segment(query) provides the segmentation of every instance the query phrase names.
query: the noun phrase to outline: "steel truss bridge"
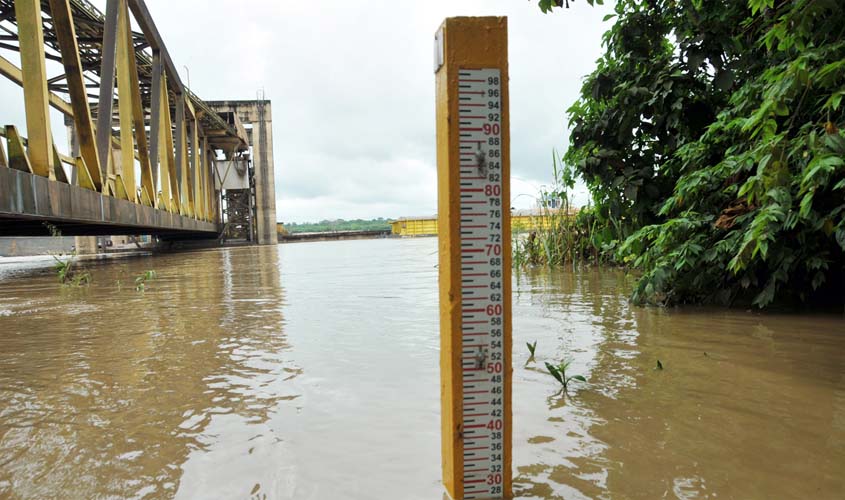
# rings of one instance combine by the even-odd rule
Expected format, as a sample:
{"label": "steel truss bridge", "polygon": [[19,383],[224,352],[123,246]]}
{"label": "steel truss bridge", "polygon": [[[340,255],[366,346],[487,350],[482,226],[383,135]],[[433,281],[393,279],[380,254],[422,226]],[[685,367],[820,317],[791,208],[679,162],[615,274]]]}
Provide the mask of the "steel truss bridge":
{"label": "steel truss bridge", "polygon": [[[235,114],[219,114],[183,85],[161,36],[143,0],[107,0],[105,14],[84,0],[0,0],[0,74],[23,87],[27,138],[11,125],[0,128],[0,236],[48,235],[57,228],[64,235],[151,234],[174,238],[215,237],[220,227],[220,199],[215,187],[213,166],[220,151],[230,160],[249,153],[247,133]],[[63,113],[73,146],[69,154],[62,154],[52,138],[49,106]],[[141,31],[132,31],[132,19]]]}

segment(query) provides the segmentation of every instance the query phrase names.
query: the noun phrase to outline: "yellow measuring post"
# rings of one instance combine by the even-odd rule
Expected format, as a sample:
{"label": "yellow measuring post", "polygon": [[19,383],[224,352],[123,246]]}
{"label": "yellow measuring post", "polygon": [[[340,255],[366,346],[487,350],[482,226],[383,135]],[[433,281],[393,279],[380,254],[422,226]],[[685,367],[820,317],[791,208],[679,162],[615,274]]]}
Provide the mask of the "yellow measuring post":
{"label": "yellow measuring post", "polygon": [[441,354],[442,462],[444,486],[454,500],[512,498],[511,325],[511,253],[507,19],[503,17],[460,17],[446,19],[435,36],[436,96]]}

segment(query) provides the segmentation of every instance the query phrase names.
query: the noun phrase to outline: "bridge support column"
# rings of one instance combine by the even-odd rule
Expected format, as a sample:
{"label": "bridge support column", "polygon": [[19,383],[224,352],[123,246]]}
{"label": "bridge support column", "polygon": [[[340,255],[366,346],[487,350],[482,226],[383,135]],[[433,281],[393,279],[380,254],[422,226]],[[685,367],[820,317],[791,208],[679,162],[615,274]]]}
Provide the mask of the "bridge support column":
{"label": "bridge support column", "polygon": [[274,169],[272,142],[272,115],[269,101],[260,100],[255,103],[258,120],[253,123],[252,139],[254,155],[256,202],[257,243],[262,245],[267,244],[275,244],[279,241],[276,232],[276,219]]}
{"label": "bridge support column", "polygon": [[94,236],[79,236],[74,238],[74,243],[77,255],[93,255],[98,253],[98,237]]}
{"label": "bridge support column", "polygon": [[255,236],[257,244],[277,244],[278,240],[276,229],[276,214],[272,126],[272,109],[270,100],[260,99],[259,100],[211,101],[205,102],[213,109],[220,113],[235,113],[241,123],[253,126],[248,130],[249,140],[253,153],[252,160],[254,171],[255,209]]}

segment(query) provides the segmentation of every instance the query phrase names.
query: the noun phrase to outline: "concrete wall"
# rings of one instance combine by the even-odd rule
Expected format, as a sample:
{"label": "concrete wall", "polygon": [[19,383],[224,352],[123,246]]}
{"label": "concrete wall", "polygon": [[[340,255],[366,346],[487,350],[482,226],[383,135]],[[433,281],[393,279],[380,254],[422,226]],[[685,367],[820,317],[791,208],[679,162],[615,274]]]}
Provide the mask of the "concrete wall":
{"label": "concrete wall", "polygon": [[206,101],[217,112],[224,112],[228,111],[236,113],[240,121],[246,125],[252,125],[251,129],[247,130],[253,153],[252,159],[255,172],[257,244],[277,244],[274,168],[272,124],[272,109],[270,100],[244,101]]}
{"label": "concrete wall", "polygon": [[188,238],[197,235],[215,239],[219,230],[217,224],[198,220],[109,196],[77,186],[50,180],[46,178],[10,168],[0,168],[0,202],[0,236],[39,236],[51,234],[45,222],[54,226],[67,236],[82,235],[86,236],[116,234],[149,234],[181,236]]}
{"label": "concrete wall", "polygon": [[0,237],[0,257],[13,257],[67,253],[71,252],[75,243],[73,237],[36,237],[30,238],[4,237]]}

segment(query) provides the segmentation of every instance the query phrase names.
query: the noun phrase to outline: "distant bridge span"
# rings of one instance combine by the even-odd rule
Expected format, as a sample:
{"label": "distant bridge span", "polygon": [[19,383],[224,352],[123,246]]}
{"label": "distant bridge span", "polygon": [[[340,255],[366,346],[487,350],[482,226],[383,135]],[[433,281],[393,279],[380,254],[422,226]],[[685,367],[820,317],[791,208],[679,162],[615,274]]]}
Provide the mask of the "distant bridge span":
{"label": "distant bridge span", "polygon": [[[262,119],[269,125],[258,134],[248,134],[235,111],[215,109],[184,86],[161,36],[143,0],[108,0],[105,14],[84,0],[0,0],[0,74],[22,87],[26,114],[26,138],[13,126],[0,127],[0,185],[0,236],[48,235],[57,228],[66,235],[156,234],[173,238],[216,237],[222,228],[226,208],[221,200],[222,181],[217,163],[250,162],[250,145],[266,155],[267,143],[252,144],[253,135],[268,136],[270,119],[264,116],[270,102],[259,101]],[[49,106],[63,113],[71,141],[68,155],[54,143],[51,130]],[[259,182],[261,207],[272,212],[258,215],[272,221],[269,235],[275,243],[275,207],[272,192],[272,162],[269,158],[269,182]],[[131,31],[133,19],[142,32]]]}

